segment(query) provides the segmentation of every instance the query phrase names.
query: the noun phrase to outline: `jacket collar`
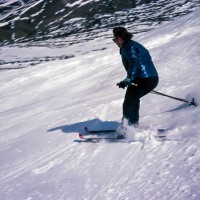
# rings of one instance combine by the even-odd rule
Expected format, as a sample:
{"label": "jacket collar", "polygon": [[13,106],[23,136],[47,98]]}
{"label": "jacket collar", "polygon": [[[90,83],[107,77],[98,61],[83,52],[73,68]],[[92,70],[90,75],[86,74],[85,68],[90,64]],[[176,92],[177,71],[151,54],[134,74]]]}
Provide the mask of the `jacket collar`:
{"label": "jacket collar", "polygon": [[132,40],[128,39],[124,41],[122,45],[122,49],[125,45],[126,47],[126,44],[130,41]]}

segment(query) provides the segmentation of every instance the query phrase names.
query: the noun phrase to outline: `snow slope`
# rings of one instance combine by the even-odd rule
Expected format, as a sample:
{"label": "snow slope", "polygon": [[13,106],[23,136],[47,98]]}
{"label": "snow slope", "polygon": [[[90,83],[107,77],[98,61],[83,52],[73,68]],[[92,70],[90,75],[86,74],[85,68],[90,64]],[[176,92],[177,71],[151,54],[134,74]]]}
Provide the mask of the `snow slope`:
{"label": "snow slope", "polygon": [[[0,141],[0,199],[9,200],[94,200],[132,199],[143,200],[200,200],[200,194],[200,111],[200,107],[189,106],[184,103],[152,94],[145,96],[141,102],[141,117],[140,122],[141,126],[150,128],[137,130],[129,128],[127,134],[129,136],[127,140],[114,142],[106,141],[95,143],[86,143],[78,141],[78,133],[87,125],[94,129],[101,128],[115,128],[121,120],[121,105],[123,101],[124,91],[117,88],[115,84],[126,76],[123,69],[117,47],[108,39],[104,39],[103,44],[109,48],[102,51],[94,51],[61,61],[54,61],[18,70],[2,70],[0,80],[0,102],[0,132],[1,136]],[[197,104],[200,100],[199,86],[200,61],[199,57],[200,53],[199,37],[200,33],[200,9],[188,15],[167,24],[162,25],[150,32],[134,36],[136,40],[147,46],[151,53],[160,75],[160,82],[156,90],[175,96],[188,99],[195,97]],[[173,129],[168,132],[168,141],[157,141],[153,136],[157,127]],[[100,45],[102,41],[96,40],[93,45]],[[84,50],[90,47],[86,45]],[[112,30],[109,35],[112,37]]]}

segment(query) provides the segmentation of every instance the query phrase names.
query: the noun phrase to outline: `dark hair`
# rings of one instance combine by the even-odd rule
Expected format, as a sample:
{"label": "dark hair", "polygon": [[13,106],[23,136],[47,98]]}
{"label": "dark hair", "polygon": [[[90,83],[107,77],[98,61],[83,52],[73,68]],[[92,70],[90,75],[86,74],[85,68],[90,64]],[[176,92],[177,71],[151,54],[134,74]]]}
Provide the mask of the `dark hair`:
{"label": "dark hair", "polygon": [[128,30],[124,27],[117,27],[113,28],[113,31],[114,37],[120,37],[125,41],[132,38],[133,36],[133,34],[127,31]]}

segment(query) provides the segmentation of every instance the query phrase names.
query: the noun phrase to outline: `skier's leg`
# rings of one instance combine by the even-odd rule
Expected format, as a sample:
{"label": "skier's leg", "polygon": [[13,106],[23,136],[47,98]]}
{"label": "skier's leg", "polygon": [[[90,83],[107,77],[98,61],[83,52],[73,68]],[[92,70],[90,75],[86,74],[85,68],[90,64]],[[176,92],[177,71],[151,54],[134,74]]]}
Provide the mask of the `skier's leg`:
{"label": "skier's leg", "polygon": [[144,88],[143,92],[141,93],[140,98],[151,92],[154,88],[158,85],[159,79],[158,77],[149,77],[151,78],[146,78],[137,80],[136,83],[137,83],[139,87]]}
{"label": "skier's leg", "polygon": [[124,102],[123,105],[123,118],[127,119],[130,126],[131,125],[138,125],[139,117],[140,99],[140,97],[144,91],[143,88],[141,88],[134,86],[129,86],[127,89],[125,96]]}
{"label": "skier's leg", "polygon": [[127,89],[124,100],[123,107],[123,118],[127,119],[129,124],[129,125],[133,125],[138,126],[139,120],[140,99],[140,98],[147,94],[151,91],[157,86],[158,82],[158,77],[149,77],[151,78],[146,78],[137,80],[136,83],[137,83],[139,87],[135,86],[129,86]]}

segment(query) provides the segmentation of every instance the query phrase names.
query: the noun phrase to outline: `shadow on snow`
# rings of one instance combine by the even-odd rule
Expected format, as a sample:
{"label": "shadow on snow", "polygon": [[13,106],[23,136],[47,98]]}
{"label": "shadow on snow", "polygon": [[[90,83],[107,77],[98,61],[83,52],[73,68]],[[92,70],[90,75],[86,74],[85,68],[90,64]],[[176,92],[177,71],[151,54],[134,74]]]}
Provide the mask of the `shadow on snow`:
{"label": "shadow on snow", "polygon": [[68,124],[52,128],[48,130],[48,132],[52,132],[55,131],[60,130],[64,133],[70,133],[75,132],[80,133],[84,133],[84,128],[87,127],[91,130],[98,130],[115,129],[119,126],[119,122],[113,121],[101,121],[101,120],[97,118],[95,119],[89,120],[87,121],[79,122],[72,124]]}

